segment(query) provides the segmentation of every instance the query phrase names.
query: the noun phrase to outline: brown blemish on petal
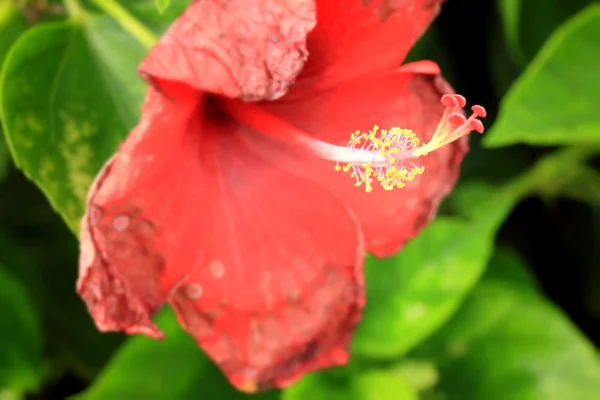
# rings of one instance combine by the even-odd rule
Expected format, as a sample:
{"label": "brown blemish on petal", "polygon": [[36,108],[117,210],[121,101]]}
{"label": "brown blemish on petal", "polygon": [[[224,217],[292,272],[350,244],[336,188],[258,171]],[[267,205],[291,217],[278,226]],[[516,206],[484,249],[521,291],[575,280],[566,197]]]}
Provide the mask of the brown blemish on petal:
{"label": "brown blemish on petal", "polygon": [[191,301],[188,291],[184,285],[175,290],[170,298],[170,304],[176,312],[179,320],[186,329],[194,332],[197,340],[202,340],[213,337],[215,333],[213,326],[215,319],[221,313],[218,311],[210,313],[200,313],[196,312],[193,301]]}
{"label": "brown blemish on petal", "polygon": [[[186,293],[185,283],[175,290],[169,301],[186,330],[194,336],[198,343],[219,366],[234,385],[241,389],[265,390],[274,387],[283,387],[289,385],[305,373],[329,366],[342,364],[348,361],[348,348],[355,326],[359,322],[364,304],[364,283],[357,267],[325,265],[319,269],[324,272],[313,280],[300,287],[298,282],[290,282],[292,275],[277,275],[269,278],[280,282],[281,293],[271,306],[259,312],[245,310],[244,304],[233,305],[221,304],[219,308],[210,312],[202,307],[202,299],[192,301]],[[290,298],[288,291],[292,292],[294,300]]]}
{"label": "brown blemish on petal", "polygon": [[165,266],[163,257],[153,251],[156,232],[151,222],[144,220],[141,210],[131,205],[126,205],[103,208],[95,205],[90,207],[90,216],[86,215],[82,224],[80,267],[80,278],[77,289],[100,331],[123,331],[130,334],[139,333],[155,338],[162,338],[163,334],[151,320],[152,315],[158,310],[162,302],[158,280]]}

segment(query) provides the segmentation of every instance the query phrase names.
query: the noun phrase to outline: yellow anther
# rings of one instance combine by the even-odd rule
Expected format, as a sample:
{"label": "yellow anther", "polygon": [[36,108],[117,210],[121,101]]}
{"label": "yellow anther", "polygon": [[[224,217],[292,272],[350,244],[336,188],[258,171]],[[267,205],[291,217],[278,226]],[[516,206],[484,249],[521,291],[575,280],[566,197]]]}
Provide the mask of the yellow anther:
{"label": "yellow anther", "polygon": [[[423,172],[423,168],[417,166],[411,161],[416,158],[413,154],[415,149],[419,147],[419,140],[412,131],[395,127],[389,130],[381,129],[376,125],[366,133],[358,131],[351,134],[348,146],[349,150],[357,150],[357,161],[345,160],[350,162],[343,166],[336,165],[335,170],[352,171],[350,175],[356,180],[355,186],[360,187],[364,183],[365,191],[370,193],[373,189],[373,182],[378,182],[384,190],[391,190],[404,187],[406,182],[410,181]],[[372,160],[366,161],[370,152],[373,156]]]}

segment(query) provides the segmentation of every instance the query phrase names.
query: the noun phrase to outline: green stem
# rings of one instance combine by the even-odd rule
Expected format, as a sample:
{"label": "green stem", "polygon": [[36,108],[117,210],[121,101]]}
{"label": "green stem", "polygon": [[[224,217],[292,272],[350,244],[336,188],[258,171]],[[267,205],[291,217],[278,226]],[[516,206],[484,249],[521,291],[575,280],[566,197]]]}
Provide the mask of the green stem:
{"label": "green stem", "polygon": [[76,19],[80,18],[83,14],[83,10],[80,4],[79,5],[79,0],[63,0],[63,2],[64,6],[68,13],[72,18]]}
{"label": "green stem", "polygon": [[158,40],[156,36],[125,9],[120,4],[114,0],[92,0],[96,5],[119,23],[123,29],[135,38],[148,49],[154,46]]}

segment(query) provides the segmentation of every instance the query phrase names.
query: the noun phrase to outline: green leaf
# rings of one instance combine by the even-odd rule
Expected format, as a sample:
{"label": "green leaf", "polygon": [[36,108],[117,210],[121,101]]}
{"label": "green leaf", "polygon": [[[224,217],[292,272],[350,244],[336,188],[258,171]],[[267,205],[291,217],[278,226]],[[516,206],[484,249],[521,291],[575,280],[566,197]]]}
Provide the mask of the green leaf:
{"label": "green leaf", "polygon": [[26,30],[27,26],[25,18],[17,9],[13,0],[0,0],[0,65],[1,65],[10,47],[19,36]]}
{"label": "green leaf", "polygon": [[600,114],[597,110],[598,104],[597,98],[600,91],[600,79],[598,79],[598,66],[600,62],[600,53],[598,45],[600,41],[600,5],[595,4],[588,7],[560,27],[550,38],[525,72],[515,83],[502,102],[498,118],[491,130],[482,141],[488,147],[496,147],[522,143],[534,145],[600,144]]}
{"label": "green leaf", "polygon": [[492,252],[494,236],[498,228],[518,200],[528,193],[546,190],[550,187],[559,187],[580,176],[579,164],[594,153],[592,148],[573,148],[554,152],[543,158],[527,171],[500,187],[478,182],[460,185],[450,199],[450,204],[470,222],[441,217],[433,222],[396,257],[379,261],[367,260],[365,271],[367,286],[367,303],[364,318],[357,330],[353,343],[353,352],[358,355],[387,359],[398,357],[422,341],[446,321],[458,307],[484,271]]}
{"label": "green leaf", "polygon": [[37,26],[22,36],[12,48],[6,60],[0,79],[0,109],[10,148],[17,166],[42,189],[54,207],[63,217],[71,229],[76,232],[83,212],[88,188],[97,172],[138,119],[145,86],[136,74],[136,67],[146,50],[109,18],[84,15],[77,20]]}
{"label": "green leaf", "polygon": [[305,399],[318,400],[352,400],[357,399],[352,390],[352,380],[356,378],[356,373],[350,369],[353,363],[348,366],[321,371],[304,376],[301,380],[283,391],[281,397],[282,400],[301,400]]}
{"label": "green leaf", "polygon": [[507,281],[514,285],[525,289],[536,290],[537,283],[534,277],[528,270],[527,264],[518,253],[510,249],[504,247],[496,248],[495,254],[491,259],[483,279],[491,279]]}
{"label": "green leaf", "polygon": [[498,0],[497,3],[499,11],[502,17],[502,21],[507,44],[512,53],[513,57],[517,62],[524,63],[525,58],[522,53],[519,41],[519,26],[522,2],[519,0]]}
{"label": "green leaf", "polygon": [[168,7],[161,12],[157,12],[157,4],[162,0],[129,0],[131,1],[121,2],[121,6],[134,17],[144,26],[151,31],[158,37],[163,34],[166,30],[175,20],[190,4],[192,0],[168,0]]}
{"label": "green leaf", "polygon": [[517,191],[496,194],[495,198],[488,199],[485,208],[481,209],[477,219],[469,223],[449,218],[440,217],[423,230],[398,256],[376,262],[372,258],[367,261],[365,272],[367,287],[367,303],[364,318],[357,330],[353,343],[353,353],[365,356],[389,359],[398,357],[426,338],[449,318],[482,274],[492,254],[493,240],[497,229],[518,199]]}
{"label": "green leaf", "polygon": [[561,196],[581,202],[600,209],[600,171],[586,165],[568,165],[568,172],[565,174],[572,178],[557,182],[549,183],[540,189],[540,195],[546,198],[556,198]]}
{"label": "green leaf", "polygon": [[161,14],[169,7],[172,1],[173,0],[155,0],[156,6]]}
{"label": "green leaf", "polygon": [[532,59],[546,40],[561,23],[590,3],[590,0],[526,0],[498,0],[497,2],[503,24],[506,41],[515,61],[524,66]]}
{"label": "green leaf", "polygon": [[[0,68],[2,65],[5,57],[10,47],[19,36],[26,30],[27,26],[25,18],[16,8],[12,0],[0,0]],[[0,127],[0,181],[8,170],[10,159],[10,155],[5,142],[1,126]]]}
{"label": "green leaf", "polygon": [[[490,26],[488,34],[488,48],[487,52],[488,56],[489,77],[494,89],[494,93],[498,99],[502,99],[507,91],[520,74],[526,63],[521,62],[523,58],[518,47],[515,50],[514,43],[515,38],[510,35],[509,28],[505,25],[510,25],[514,21],[509,17],[502,18],[498,13],[494,13],[486,24]],[[500,3],[517,3],[520,1],[508,0],[504,1],[500,0]],[[504,33],[500,22],[504,22]]]}
{"label": "green leaf", "polygon": [[40,385],[43,371],[41,326],[33,303],[24,287],[20,283],[4,266],[0,265],[0,384],[0,388],[13,389],[34,390]]}
{"label": "green leaf", "polygon": [[306,376],[298,383],[284,391],[282,396],[282,400],[303,400],[307,399],[316,400],[419,400],[419,395],[415,389],[402,375],[393,369],[385,370],[373,369],[342,378],[329,371],[320,372]]}
{"label": "green leaf", "polygon": [[487,201],[498,188],[498,187],[486,181],[472,180],[471,181],[461,182],[456,186],[454,190],[448,198],[448,202],[453,212],[456,214],[469,219],[474,218],[478,212],[479,207]]}
{"label": "green leaf", "polygon": [[568,399],[591,400],[600,398],[600,366],[595,349],[561,312],[533,290],[523,290],[522,284],[515,284],[510,280],[494,278],[483,280],[452,320],[427,341],[415,354],[437,361],[440,372],[440,382],[435,391],[447,400],[484,399],[488,400],[527,399],[560,400]]}
{"label": "green leaf", "polygon": [[[56,214],[47,205],[46,201],[40,193],[20,175],[15,174],[9,183],[10,196],[0,196],[0,210],[10,210],[9,214],[13,218],[6,218],[0,213],[0,254],[4,263],[18,281],[25,287],[34,301],[43,319],[46,340],[45,349],[53,373],[65,369],[81,378],[92,380],[125,335],[106,335],[99,332],[93,323],[83,303],[74,290],[74,283],[77,277],[77,257],[78,247],[75,238]],[[21,233],[11,235],[5,234],[3,230]],[[22,183],[28,184],[21,188]]]}
{"label": "green leaf", "polygon": [[6,175],[9,169],[10,161],[10,155],[8,149],[4,140],[1,135],[2,135],[2,130],[0,127],[0,181]]}
{"label": "green leaf", "polygon": [[[128,339],[87,391],[75,398],[79,400],[108,400],[135,399],[156,400],[221,399],[226,400],[245,399],[251,397],[240,392],[233,388],[197,346],[194,340],[182,330],[171,310],[164,310],[157,318],[157,323],[165,333],[166,340],[158,341],[140,336]],[[252,396],[257,399],[277,399],[278,391]]]}

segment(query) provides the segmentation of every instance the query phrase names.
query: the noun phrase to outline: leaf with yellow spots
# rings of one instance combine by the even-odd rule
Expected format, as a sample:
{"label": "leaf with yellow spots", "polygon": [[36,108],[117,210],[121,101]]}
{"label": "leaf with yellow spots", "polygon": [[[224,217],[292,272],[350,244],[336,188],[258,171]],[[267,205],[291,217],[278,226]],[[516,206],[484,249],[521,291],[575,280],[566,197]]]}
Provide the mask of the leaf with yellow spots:
{"label": "leaf with yellow spots", "polygon": [[8,54],[0,79],[1,88],[0,105],[8,143],[18,167],[39,186],[73,231],[77,231],[83,211],[88,188],[97,172],[137,120],[145,86],[136,73],[137,65],[145,53],[144,47],[122,30],[116,22],[108,18],[86,15],[78,21],[69,21],[36,26],[21,37]]}

